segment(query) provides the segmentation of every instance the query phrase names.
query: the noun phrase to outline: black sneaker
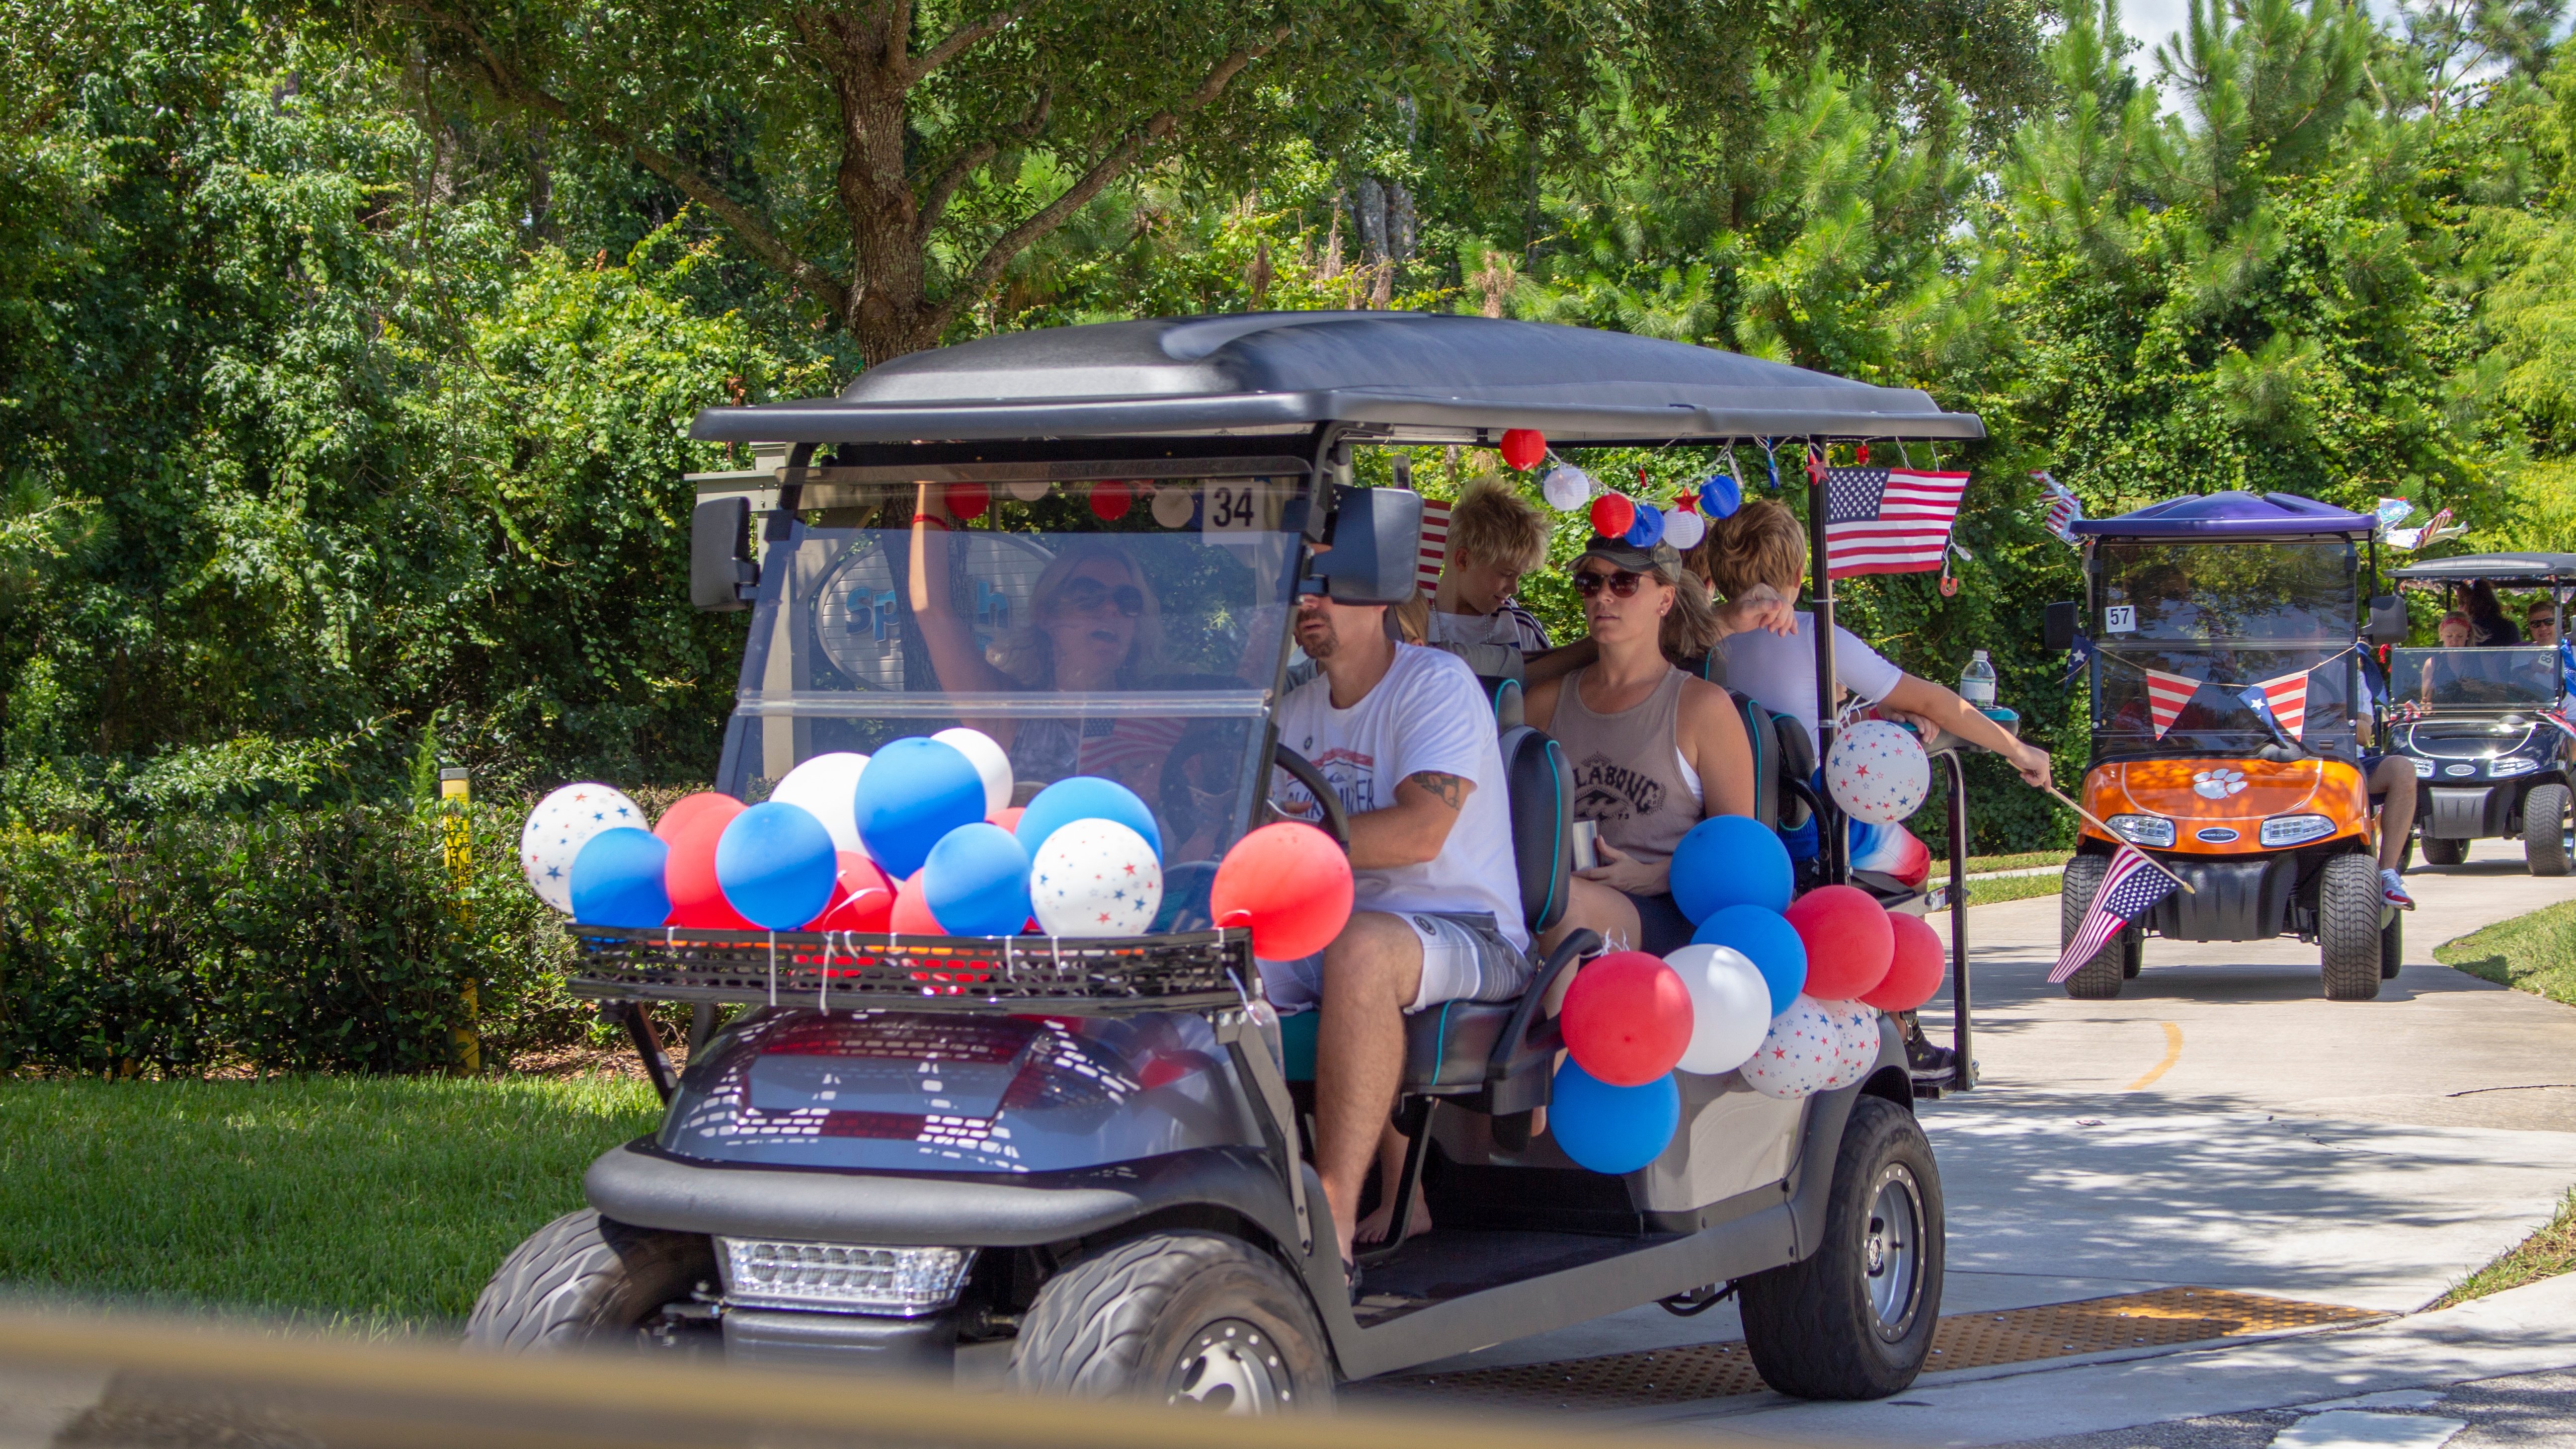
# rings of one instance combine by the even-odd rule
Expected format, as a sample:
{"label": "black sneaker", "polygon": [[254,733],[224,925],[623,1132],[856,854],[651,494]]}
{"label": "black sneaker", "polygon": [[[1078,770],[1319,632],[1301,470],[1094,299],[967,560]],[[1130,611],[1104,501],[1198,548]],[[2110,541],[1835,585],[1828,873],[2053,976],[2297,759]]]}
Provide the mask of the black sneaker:
{"label": "black sneaker", "polygon": [[1956,1054],[1953,1049],[1932,1045],[1918,1031],[1905,1036],[1905,1046],[1909,1071],[1917,1080],[1946,1081],[1956,1076]]}

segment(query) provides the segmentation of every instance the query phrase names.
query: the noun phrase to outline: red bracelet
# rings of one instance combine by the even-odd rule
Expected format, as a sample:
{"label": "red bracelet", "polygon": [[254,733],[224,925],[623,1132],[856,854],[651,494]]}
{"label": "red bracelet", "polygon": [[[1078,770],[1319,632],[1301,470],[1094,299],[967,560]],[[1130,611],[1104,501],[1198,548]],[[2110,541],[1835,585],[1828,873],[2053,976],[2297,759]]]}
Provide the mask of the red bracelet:
{"label": "red bracelet", "polygon": [[929,523],[937,525],[944,530],[954,531],[949,520],[922,512],[917,512],[912,519],[913,524]]}

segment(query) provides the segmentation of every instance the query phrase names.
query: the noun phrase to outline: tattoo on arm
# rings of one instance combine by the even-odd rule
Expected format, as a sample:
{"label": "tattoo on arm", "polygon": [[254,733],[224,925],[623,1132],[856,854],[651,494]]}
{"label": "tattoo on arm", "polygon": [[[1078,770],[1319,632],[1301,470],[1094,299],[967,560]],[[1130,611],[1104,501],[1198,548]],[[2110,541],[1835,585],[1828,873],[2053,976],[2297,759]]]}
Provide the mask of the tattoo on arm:
{"label": "tattoo on arm", "polygon": [[1461,809],[1466,793],[1473,786],[1460,775],[1425,770],[1408,776],[1408,781],[1440,801],[1453,810]]}

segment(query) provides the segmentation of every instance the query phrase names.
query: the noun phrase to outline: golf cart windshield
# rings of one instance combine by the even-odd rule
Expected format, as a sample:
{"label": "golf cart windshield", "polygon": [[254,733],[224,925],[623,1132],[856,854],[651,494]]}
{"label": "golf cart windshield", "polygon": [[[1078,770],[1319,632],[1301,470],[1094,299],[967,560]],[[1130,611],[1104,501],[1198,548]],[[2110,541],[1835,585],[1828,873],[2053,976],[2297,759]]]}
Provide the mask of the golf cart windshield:
{"label": "golf cart windshield", "polygon": [[2107,538],[2097,548],[2095,729],[2099,754],[2123,756],[2246,753],[2297,741],[2313,752],[2350,757],[2355,747],[2355,711],[2362,699],[2356,637],[2358,552],[2351,540],[2338,538],[2285,541],[2176,542]]}
{"label": "golf cart windshield", "polygon": [[1108,777],[1135,791],[1157,814],[1169,864],[1214,860],[1246,828],[1262,771],[1251,769],[1289,637],[1302,471],[1234,475],[1203,461],[1195,478],[1046,478],[1044,466],[989,480],[920,482],[883,468],[801,468],[796,512],[773,515],[719,788],[757,802],[797,763],[828,751],[874,752],[893,740],[963,725],[993,736],[1010,756],[1019,804],[1045,785],[1076,774]]}
{"label": "golf cart windshield", "polygon": [[2559,701],[2562,686],[2557,649],[2538,647],[2473,647],[2465,648],[2399,648],[2391,651],[2390,682],[2395,699],[2436,709],[2519,710],[2550,708]]}

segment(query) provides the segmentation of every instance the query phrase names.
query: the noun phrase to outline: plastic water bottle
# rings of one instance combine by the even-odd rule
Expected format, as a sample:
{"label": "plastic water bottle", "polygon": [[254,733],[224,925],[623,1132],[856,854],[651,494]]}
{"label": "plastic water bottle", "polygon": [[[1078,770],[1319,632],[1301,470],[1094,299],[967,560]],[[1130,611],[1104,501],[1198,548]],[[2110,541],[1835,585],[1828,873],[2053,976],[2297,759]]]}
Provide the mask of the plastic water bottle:
{"label": "plastic water bottle", "polygon": [[1958,692],[1966,702],[1982,710],[1991,710],[1997,702],[1997,674],[1984,649],[1972,651],[1972,658],[1960,677]]}

